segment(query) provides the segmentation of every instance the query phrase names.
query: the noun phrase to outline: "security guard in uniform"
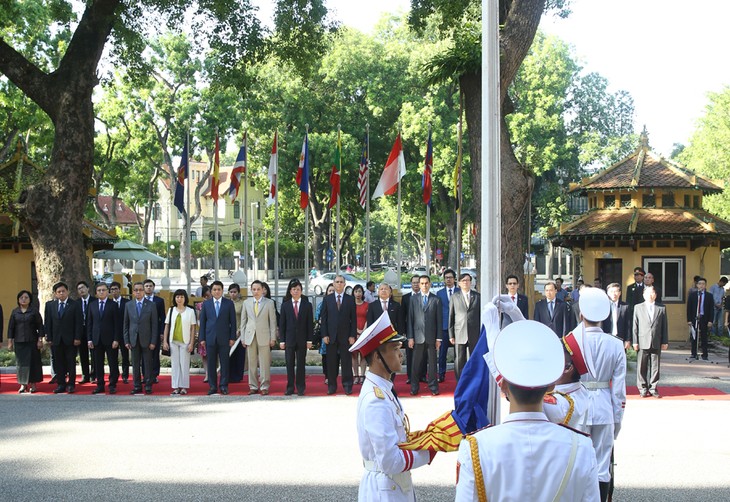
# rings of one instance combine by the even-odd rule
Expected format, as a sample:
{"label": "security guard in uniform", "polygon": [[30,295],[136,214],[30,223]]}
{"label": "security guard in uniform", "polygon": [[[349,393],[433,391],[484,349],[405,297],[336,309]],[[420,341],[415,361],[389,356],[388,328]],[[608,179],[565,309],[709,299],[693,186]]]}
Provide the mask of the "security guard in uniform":
{"label": "security guard in uniform", "polygon": [[549,422],[542,410],[544,395],[563,372],[565,365],[562,344],[551,329],[536,321],[520,321],[511,324],[501,331],[494,342],[493,353],[494,364],[501,377],[501,387],[510,402],[510,414],[502,425],[486,428],[466,437],[459,447],[456,501],[488,501],[514,500],[535,502],[561,500],[599,501],[599,495],[596,459],[590,439],[583,433]]}
{"label": "security guard in uniform", "polygon": [[401,404],[393,388],[392,377],[401,369],[402,359],[401,346],[405,338],[394,330],[390,323],[388,312],[384,312],[377,321],[369,326],[352,346],[350,352],[358,352],[365,357],[369,367],[358,399],[357,427],[360,449],[365,470],[359,486],[358,498],[359,502],[376,501],[399,501],[408,502],[417,500],[412,484],[410,470],[431,463],[436,451],[416,451],[400,449],[398,445],[407,439],[408,421]]}

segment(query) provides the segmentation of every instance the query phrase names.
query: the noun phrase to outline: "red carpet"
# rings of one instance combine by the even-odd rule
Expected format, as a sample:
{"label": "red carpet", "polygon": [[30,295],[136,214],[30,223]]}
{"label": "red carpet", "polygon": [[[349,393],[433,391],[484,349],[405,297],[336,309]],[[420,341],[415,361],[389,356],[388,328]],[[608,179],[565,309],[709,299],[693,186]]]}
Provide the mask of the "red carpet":
{"label": "red carpet", "polygon": [[[327,396],[327,387],[324,383],[324,378],[322,374],[306,374],[305,396]],[[14,374],[0,374],[0,394],[16,394],[19,387]],[[191,385],[188,395],[206,395],[209,388],[208,384],[203,382],[203,374],[191,375]],[[271,377],[270,395],[283,396],[285,392],[287,379],[285,374],[276,374]],[[170,395],[171,389],[171,375],[160,375],[158,384],[153,385],[153,395]],[[249,388],[248,383],[248,377],[244,376],[243,382],[229,384],[229,392],[233,395],[244,395],[248,397]],[[396,379],[396,391],[400,397],[410,397],[410,385],[406,384],[405,375],[398,375]],[[440,393],[443,397],[453,395],[455,384],[453,376],[439,385]],[[51,394],[56,385],[49,383],[50,376],[46,374],[44,382],[37,384],[37,394]],[[133,388],[131,375],[128,384],[124,384],[120,378],[117,388],[117,395],[128,395]],[[90,394],[97,384],[81,384],[76,383],[76,394]],[[417,397],[432,396],[426,384],[421,383],[421,389]],[[354,385],[352,397],[358,397],[360,390],[360,385]],[[339,380],[336,395],[346,395]],[[77,376],[77,383],[82,378]]]}

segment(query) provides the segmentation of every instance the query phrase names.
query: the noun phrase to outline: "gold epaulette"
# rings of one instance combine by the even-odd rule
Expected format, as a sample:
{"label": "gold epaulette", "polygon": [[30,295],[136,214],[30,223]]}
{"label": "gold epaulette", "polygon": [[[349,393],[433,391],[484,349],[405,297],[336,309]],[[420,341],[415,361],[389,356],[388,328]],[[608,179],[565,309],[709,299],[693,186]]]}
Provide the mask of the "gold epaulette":
{"label": "gold epaulette", "polygon": [[373,387],[373,389],[375,396],[379,399],[385,399],[385,396],[382,390],[378,387]]}

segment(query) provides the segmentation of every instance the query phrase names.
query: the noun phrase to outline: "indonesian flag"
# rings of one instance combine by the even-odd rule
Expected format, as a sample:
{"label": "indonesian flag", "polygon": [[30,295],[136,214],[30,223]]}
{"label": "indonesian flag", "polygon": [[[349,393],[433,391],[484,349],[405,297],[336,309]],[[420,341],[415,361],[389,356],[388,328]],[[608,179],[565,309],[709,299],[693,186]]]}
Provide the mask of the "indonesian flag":
{"label": "indonesian flag", "polygon": [[278,157],[278,131],[275,131],[274,141],[272,147],[270,161],[268,171],[268,176],[270,183],[270,188],[269,195],[271,199],[276,199],[277,185]]}
{"label": "indonesian flag", "polygon": [[335,206],[339,200],[340,194],[341,166],[341,133],[338,131],[337,145],[333,161],[332,171],[330,177],[331,191],[331,195],[328,207],[331,208]]}
{"label": "indonesian flag", "polygon": [[366,134],[359,166],[358,186],[360,206],[364,209],[366,208],[366,203],[368,183],[369,167],[368,143],[367,132]]}
{"label": "indonesian flag", "polygon": [[216,132],[215,145],[214,162],[213,169],[211,191],[211,196],[213,199],[214,205],[217,206],[219,195],[219,181],[220,159],[219,151],[220,147],[219,136]]}
{"label": "indonesian flag", "polygon": [[228,192],[232,202],[236,201],[241,183],[241,177],[246,173],[247,157],[247,137],[245,132],[244,135],[242,144],[232,170],[230,184]]}
{"label": "indonesian flag", "polygon": [[376,187],[372,197],[374,199],[387,195],[392,195],[396,193],[398,182],[406,173],[406,168],[400,132],[393,146],[378,184]]}
{"label": "indonesian flag", "polygon": [[432,178],[433,156],[432,136],[430,131],[429,131],[425,164],[422,181],[423,194],[422,198],[425,205],[431,205],[432,187]]}
{"label": "indonesian flag", "polygon": [[309,171],[308,148],[308,133],[305,133],[296,176],[296,181],[300,190],[300,208],[304,209],[308,206],[309,192],[309,179],[310,175]]}

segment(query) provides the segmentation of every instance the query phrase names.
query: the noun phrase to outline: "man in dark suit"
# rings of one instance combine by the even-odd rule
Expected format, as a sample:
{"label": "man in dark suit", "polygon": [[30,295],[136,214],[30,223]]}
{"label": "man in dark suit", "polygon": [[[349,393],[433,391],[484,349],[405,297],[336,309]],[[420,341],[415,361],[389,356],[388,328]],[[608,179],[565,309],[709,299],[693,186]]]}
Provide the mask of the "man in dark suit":
{"label": "man in dark suit", "polygon": [[[400,326],[403,331],[400,333],[407,333],[408,329],[408,314],[412,296],[416,295],[419,290],[419,276],[411,276],[411,292],[403,295],[401,299],[400,318]],[[413,350],[406,344],[405,348],[406,358],[407,379],[407,383],[411,384]],[[420,368],[418,374],[413,377],[419,381],[421,374]]]}
{"label": "man in dark suit", "polygon": [[[119,328],[121,334],[122,328],[124,315],[126,304],[129,300],[121,296],[121,284],[115,281],[110,284],[110,299],[116,303],[119,311]],[[128,383],[130,362],[130,355],[129,351],[124,343],[123,342],[123,337],[120,345],[121,359],[121,374],[123,383]]]}
{"label": "man in dark suit", "polygon": [[[506,283],[507,294],[512,302],[519,308],[525,319],[529,319],[528,314],[528,300],[526,295],[517,293],[520,285],[519,279],[516,275],[512,274],[507,276]],[[501,320],[502,327],[511,324],[511,319],[507,316],[502,316],[502,322]]]}
{"label": "man in dark suit", "polygon": [[118,349],[122,340],[122,325],[120,321],[121,314],[116,303],[108,298],[109,292],[106,283],[99,283],[96,287],[96,298],[89,306],[86,325],[86,337],[89,349],[93,350],[95,373],[97,380],[96,388],[91,393],[96,394],[105,392],[105,367],[104,363],[106,354],[109,365],[109,394],[116,394],[116,386],[119,378],[118,357]]}
{"label": "man in dark suit", "polygon": [[535,304],[534,313],[534,320],[548,326],[559,337],[565,336],[574,326],[572,321],[574,317],[568,310],[566,303],[557,299],[557,289],[556,284],[552,282],[548,282],[544,287],[545,299],[539,301]]}
{"label": "man in dark suit", "polygon": [[[95,375],[93,363],[93,351],[90,351],[86,343],[82,343],[78,347],[79,360],[83,377],[80,383],[82,384],[91,382],[95,383]],[[88,315],[88,309],[90,304],[94,299],[90,294],[88,284],[84,281],[79,281],[76,285],[76,289],[81,307],[83,327],[83,341],[85,342],[86,332],[86,322]]]}
{"label": "man in dark suit", "polygon": [[[158,325],[159,337],[156,343],[156,347],[152,354],[153,361],[152,372],[153,382],[158,384],[158,379],[160,372],[160,355],[162,343],[164,335],[165,317],[165,313],[166,313],[164,300],[154,294],[156,284],[150,279],[146,279],[144,282],[145,299],[152,302],[155,305],[158,318]],[[146,377],[147,372],[147,368],[145,366],[144,371]]]}
{"label": "man in dark suit", "polygon": [[[207,372],[209,387],[208,395],[216,394],[220,390],[223,395],[228,395],[229,359],[229,349],[235,342],[238,328],[236,320],[235,306],[231,300],[223,297],[223,282],[215,280],[211,286],[212,298],[203,302],[200,313],[199,343],[207,349]],[[220,362],[220,384],[218,380],[217,363]]]}
{"label": "man in dark suit", "polygon": [[381,316],[384,311],[387,311],[391,324],[398,333],[403,334],[404,330],[401,324],[401,309],[399,303],[392,299],[392,288],[387,283],[381,283],[378,289],[378,295],[377,299],[370,303],[366,317],[366,326],[373,324]]}
{"label": "man in dark suit", "polygon": [[700,340],[703,360],[708,360],[708,348],[707,344],[708,332],[711,327],[714,313],[714,301],[712,295],[706,290],[707,280],[701,277],[697,282],[697,291],[691,293],[688,298],[687,307],[687,322],[695,331],[695,335],[691,337],[691,358],[697,359],[697,341]]}
{"label": "man in dark suit", "polygon": [[448,324],[450,341],[455,346],[455,375],[457,382],[465,365],[475,348],[479,338],[481,325],[480,318],[481,301],[479,293],[471,290],[472,278],[469,273],[462,273],[459,279],[459,290],[452,295],[449,310]]}
{"label": "man in dark suit", "polygon": [[62,392],[75,393],[76,365],[76,353],[83,337],[83,321],[81,309],[79,303],[68,298],[68,287],[63,281],[52,286],[56,300],[48,301],[45,306],[44,325],[46,340],[51,343],[55,354],[54,360],[56,377],[58,385],[53,392],[57,394]]}
{"label": "man in dark suit", "polygon": [[285,395],[292,395],[296,387],[297,394],[302,397],[305,392],[305,367],[307,350],[312,347],[313,325],[313,308],[307,298],[302,296],[302,285],[298,279],[294,279],[290,282],[289,291],[292,297],[282,303],[279,325],[280,349],[285,350],[285,358],[287,374],[287,383]]}
{"label": "man in dark suit", "polygon": [[611,302],[610,315],[602,322],[602,329],[605,333],[609,333],[623,341],[625,351],[631,345],[633,328],[632,325],[633,319],[629,317],[629,308],[627,304],[621,300],[621,286],[617,283],[610,283],[607,288],[607,294]]}
{"label": "man in dark suit", "polygon": [[338,370],[341,362],[342,370],[341,381],[346,394],[350,395],[352,391],[353,380],[352,369],[352,358],[348,348],[355,342],[357,325],[356,318],[356,305],[353,297],[344,293],[345,285],[345,280],[343,276],[337,275],[334,280],[335,292],[324,298],[320,314],[321,324],[321,331],[323,343],[327,344],[328,394],[334,394],[337,389],[337,382]]}
{"label": "man in dark suit", "polygon": [[628,285],[625,300],[628,305],[630,323],[633,318],[633,310],[636,305],[641,303],[644,301],[643,294],[645,270],[639,266],[635,267],[633,273],[635,283]]}
{"label": "man in dark suit", "polygon": [[[158,321],[156,308],[153,303],[145,300],[144,295],[144,287],[142,282],[135,282],[132,287],[133,299],[126,304],[123,320],[123,336],[125,345],[132,354],[132,361],[134,386],[131,394],[142,394],[141,368],[140,363],[142,359],[146,368],[152,368],[152,353],[159,342],[158,333]],[[144,374],[145,394],[152,394],[153,377],[151,372]]]}
{"label": "man in dark suit", "polygon": [[[428,369],[427,374],[428,386],[433,395],[439,395],[437,372],[436,355],[441,343],[441,335],[443,323],[441,302],[437,296],[430,292],[431,283],[428,275],[422,275],[419,279],[420,294],[412,296],[408,314],[408,330],[407,334],[409,346],[414,350],[413,357],[413,368],[419,368],[424,357],[428,356]],[[417,395],[419,390],[419,380],[411,377],[411,395]]]}
{"label": "man in dark suit", "polygon": [[[660,376],[660,360],[661,350],[668,349],[668,331],[666,307],[656,304],[656,294],[653,286],[646,285],[644,289],[644,301],[636,306],[634,310],[633,329],[633,348],[638,352],[637,363],[637,387],[642,397],[649,397],[650,394],[657,398],[661,398],[657,386]],[[651,374],[648,380],[649,367],[651,367]]]}
{"label": "man in dark suit", "polygon": [[443,327],[441,339],[441,344],[438,353],[438,362],[439,382],[445,381],[448,348],[453,346],[450,340],[449,329],[449,307],[451,296],[457,291],[456,282],[456,274],[452,269],[448,268],[443,273],[444,283],[444,287],[436,293],[442,305],[442,313]]}

